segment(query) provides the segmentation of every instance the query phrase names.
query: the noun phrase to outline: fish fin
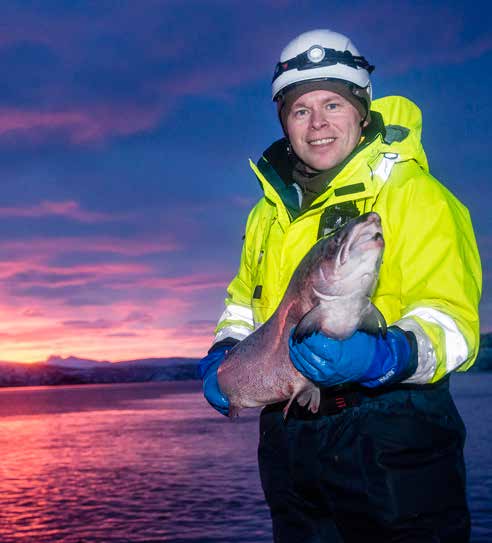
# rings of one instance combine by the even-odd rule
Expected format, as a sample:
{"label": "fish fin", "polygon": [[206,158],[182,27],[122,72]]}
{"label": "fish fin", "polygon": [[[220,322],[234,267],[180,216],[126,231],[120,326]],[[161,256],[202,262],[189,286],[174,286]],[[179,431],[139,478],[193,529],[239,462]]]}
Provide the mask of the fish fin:
{"label": "fish fin", "polygon": [[314,387],[308,392],[310,392],[309,403],[309,410],[313,413],[317,413],[319,409],[320,401],[320,390],[318,387]]}
{"label": "fish fin", "polygon": [[305,338],[320,330],[320,324],[322,320],[323,313],[321,307],[321,305],[317,305],[311,310],[303,316],[303,317],[299,322],[294,330],[292,338],[295,343],[299,343]]}
{"label": "fish fin", "polygon": [[360,325],[358,329],[367,333],[375,335],[380,334],[384,337],[386,336],[387,328],[386,320],[380,311],[375,305],[371,303],[368,311],[366,311],[361,321]]}
{"label": "fish fin", "polygon": [[313,386],[309,389],[302,391],[297,398],[297,403],[303,407],[307,406],[311,412],[316,413],[318,410],[320,402],[320,388]]}
{"label": "fish fin", "polygon": [[287,418],[289,409],[295,398],[300,406],[304,407],[307,406],[312,413],[317,413],[319,408],[320,402],[320,389],[314,385],[313,387],[303,391],[297,396],[294,394],[290,399],[288,403],[284,408],[283,412],[284,416],[284,420]]}
{"label": "fish fin", "polygon": [[295,398],[295,395],[292,395],[287,404],[284,408],[283,411],[283,415],[285,421],[287,418],[289,409],[292,403]]}
{"label": "fish fin", "polygon": [[304,395],[306,391],[304,389],[305,384],[298,383],[294,388],[293,392],[286,406],[284,407],[283,412],[284,416],[284,420],[286,420],[288,413],[293,401],[300,396]]}
{"label": "fish fin", "polygon": [[302,406],[303,407],[307,405],[310,402],[312,390],[311,389],[307,389],[300,393],[297,399],[298,404]]}

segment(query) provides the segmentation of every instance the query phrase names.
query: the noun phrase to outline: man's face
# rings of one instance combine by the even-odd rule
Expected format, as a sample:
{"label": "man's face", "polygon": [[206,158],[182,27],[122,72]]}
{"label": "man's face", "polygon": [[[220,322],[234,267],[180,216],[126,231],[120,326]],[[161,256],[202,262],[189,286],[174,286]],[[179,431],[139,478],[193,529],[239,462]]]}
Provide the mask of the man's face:
{"label": "man's face", "polygon": [[342,162],[353,150],[360,141],[361,131],[361,116],[354,106],[340,95],[328,90],[316,90],[300,96],[293,104],[284,120],[284,124],[294,151],[306,164],[317,170],[325,170],[333,168]]}

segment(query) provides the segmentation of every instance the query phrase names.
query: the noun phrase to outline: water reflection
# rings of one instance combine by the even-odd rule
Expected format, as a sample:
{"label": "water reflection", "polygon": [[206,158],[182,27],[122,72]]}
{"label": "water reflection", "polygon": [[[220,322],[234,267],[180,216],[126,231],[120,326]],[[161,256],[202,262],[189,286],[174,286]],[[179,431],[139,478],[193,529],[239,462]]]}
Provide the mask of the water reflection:
{"label": "water reflection", "polygon": [[[151,383],[0,390],[0,542],[5,543],[71,543],[162,542],[265,543],[271,541],[269,517],[260,488],[256,467],[257,411],[251,411],[232,424],[213,412],[203,400],[197,383]],[[470,500],[474,517],[474,542],[492,541],[492,461],[489,436],[485,430],[492,424],[492,375],[471,375],[460,378],[455,398],[468,427],[467,457]]]}
{"label": "water reflection", "polygon": [[255,464],[256,430],[255,415],[243,418],[238,425],[228,423],[206,407],[200,394],[187,394],[188,385],[150,384],[136,385],[49,389],[1,392],[0,453],[2,460],[0,488],[0,541],[72,542],[79,541],[232,541],[248,541],[252,532],[256,533],[254,541],[269,541],[269,524],[258,483]]}

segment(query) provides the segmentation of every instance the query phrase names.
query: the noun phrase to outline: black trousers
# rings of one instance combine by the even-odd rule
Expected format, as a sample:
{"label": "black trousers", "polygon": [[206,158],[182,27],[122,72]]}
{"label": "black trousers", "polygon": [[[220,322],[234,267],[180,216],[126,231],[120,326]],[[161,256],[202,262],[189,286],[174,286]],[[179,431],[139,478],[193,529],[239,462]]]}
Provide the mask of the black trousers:
{"label": "black trousers", "polygon": [[299,408],[285,420],[280,406],[269,406],[262,411],[260,422],[259,465],[262,485],[271,513],[275,543],[371,543],[408,542],[417,543],[467,543],[470,536],[470,521],[466,498],[463,451],[465,428],[449,392],[448,381],[433,386],[398,389],[371,396],[360,395],[359,405],[348,407],[333,415],[304,416]]}

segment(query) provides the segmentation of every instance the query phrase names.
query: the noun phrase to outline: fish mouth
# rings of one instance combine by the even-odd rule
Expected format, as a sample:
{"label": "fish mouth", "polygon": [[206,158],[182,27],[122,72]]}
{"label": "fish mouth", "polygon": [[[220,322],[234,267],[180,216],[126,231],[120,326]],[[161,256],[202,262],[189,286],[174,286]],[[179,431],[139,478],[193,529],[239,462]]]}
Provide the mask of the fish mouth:
{"label": "fish mouth", "polygon": [[349,232],[337,257],[337,264],[343,266],[349,258],[350,254],[354,249],[361,250],[381,249],[384,248],[384,240],[379,216],[376,213],[372,212],[364,216],[365,220],[356,224]]}

